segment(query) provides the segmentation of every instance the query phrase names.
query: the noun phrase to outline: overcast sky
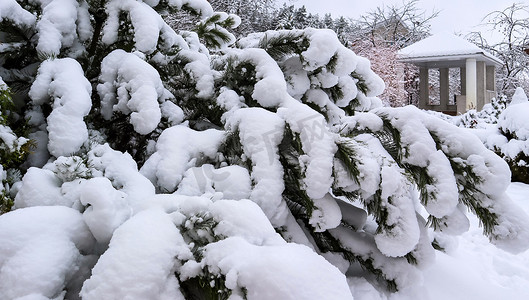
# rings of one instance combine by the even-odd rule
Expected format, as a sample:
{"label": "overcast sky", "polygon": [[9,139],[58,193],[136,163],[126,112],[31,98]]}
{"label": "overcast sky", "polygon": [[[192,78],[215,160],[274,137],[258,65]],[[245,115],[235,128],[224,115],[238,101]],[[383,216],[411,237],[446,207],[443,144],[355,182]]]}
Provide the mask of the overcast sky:
{"label": "overcast sky", "polygon": [[[436,19],[432,21],[432,33],[443,31],[466,34],[472,31],[483,31],[484,27],[477,27],[488,13],[498,10],[502,10],[510,6],[515,2],[529,4],[529,0],[520,0],[516,1],[510,0],[419,0],[418,7],[430,13],[433,9],[440,11],[439,15]],[[404,0],[287,0],[282,1],[293,4],[298,7],[305,5],[308,11],[312,13],[318,13],[321,17],[326,13],[331,13],[333,17],[337,17],[342,16],[356,18],[367,12],[384,5],[401,5]]]}

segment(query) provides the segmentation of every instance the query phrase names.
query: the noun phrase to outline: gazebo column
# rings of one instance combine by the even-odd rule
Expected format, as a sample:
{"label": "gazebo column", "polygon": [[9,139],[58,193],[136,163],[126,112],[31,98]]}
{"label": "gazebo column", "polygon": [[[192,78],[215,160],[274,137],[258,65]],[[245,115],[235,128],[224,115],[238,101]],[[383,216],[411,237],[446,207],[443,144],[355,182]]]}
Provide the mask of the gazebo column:
{"label": "gazebo column", "polygon": [[446,111],[448,110],[449,94],[449,69],[447,68],[441,68],[439,69],[440,81],[440,103],[439,110],[442,111]]}
{"label": "gazebo column", "polygon": [[477,87],[476,85],[477,91],[477,97],[476,108],[479,112],[482,109],[486,101],[486,69],[485,62],[479,60],[476,64],[476,71]]}
{"label": "gazebo column", "polygon": [[461,67],[460,70],[460,90],[462,95],[466,95],[466,69],[465,67]]}
{"label": "gazebo column", "polygon": [[[487,66],[486,69],[486,90],[492,92],[492,97],[497,97],[496,92],[496,78],[495,74],[496,74],[495,66]],[[485,104],[489,103],[490,99],[488,97]]]}
{"label": "gazebo column", "polygon": [[420,68],[419,77],[419,108],[424,109],[426,109],[429,105],[430,104],[429,99],[429,79],[428,68],[426,67],[422,67]]}
{"label": "gazebo column", "polygon": [[476,59],[468,58],[466,61],[466,74],[465,78],[466,84],[465,92],[466,96],[466,103],[465,110],[475,109],[477,104],[477,73]]}
{"label": "gazebo column", "polygon": [[457,95],[456,98],[456,105],[457,114],[464,114],[466,111],[466,70],[465,66],[461,66],[460,69],[460,91],[461,95]]}

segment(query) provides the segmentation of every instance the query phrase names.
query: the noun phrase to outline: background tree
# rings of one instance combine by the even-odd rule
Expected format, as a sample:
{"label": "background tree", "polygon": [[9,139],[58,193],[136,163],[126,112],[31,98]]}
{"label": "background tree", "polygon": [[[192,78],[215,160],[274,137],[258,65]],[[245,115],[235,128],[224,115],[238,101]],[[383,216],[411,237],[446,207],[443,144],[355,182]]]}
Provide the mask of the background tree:
{"label": "background tree", "polygon": [[427,37],[430,31],[430,22],[438,15],[438,11],[427,12],[418,8],[416,0],[404,2],[400,5],[389,5],[380,6],[362,16],[356,23],[356,28],[348,38],[354,51],[369,58],[372,62],[374,71],[381,76],[386,84],[386,90],[380,97],[390,106],[401,106],[411,104],[417,104],[418,98],[418,71],[416,67],[398,62],[397,52],[402,48]]}
{"label": "background tree", "polygon": [[474,32],[469,35],[469,39],[484,49],[490,52],[504,62],[503,66],[497,73],[498,91],[510,97],[514,94],[515,89],[519,86],[529,91],[529,55],[528,51],[529,47],[529,11],[526,5],[520,3],[516,3],[511,6],[500,11],[495,11],[489,14],[484,18],[485,24],[494,34],[495,38],[499,38],[499,41],[488,41],[482,36],[480,32]]}
{"label": "background tree", "polygon": [[259,32],[273,29],[275,25],[273,16],[277,10],[277,0],[253,0],[249,1],[239,0],[214,0],[209,1],[214,10],[239,15],[242,21],[240,25],[231,31],[237,36],[246,35],[252,32]]}
{"label": "background tree", "polygon": [[275,25],[275,29],[292,29],[297,25],[294,23],[295,9],[294,5],[287,5],[285,2],[281,8],[280,8],[276,14],[276,16],[274,21]]}
{"label": "background tree", "polygon": [[362,16],[359,22],[361,27],[364,31],[361,36],[368,37],[370,42],[375,46],[382,42],[390,45],[394,45],[399,49],[407,46],[428,36],[430,31],[430,21],[439,15],[438,11],[427,12],[417,7],[418,0],[404,1],[402,5],[388,5],[380,6]]}
{"label": "background tree", "polygon": [[288,5],[284,4],[281,8],[275,11],[274,16],[270,18],[274,20],[271,29],[302,29],[310,27],[315,28],[323,28],[325,27],[317,14],[308,13],[304,5],[303,7],[297,8],[293,5]]}
{"label": "background tree", "polygon": [[410,99],[414,89],[409,87],[415,80],[418,75],[418,71],[415,67],[399,62],[397,55],[398,50],[395,46],[382,43],[375,47],[368,41],[358,41],[350,47],[356,53],[367,58],[371,61],[371,68],[384,80],[386,87],[383,93],[378,97],[383,101],[384,105],[396,107],[404,106],[410,104],[415,104]]}

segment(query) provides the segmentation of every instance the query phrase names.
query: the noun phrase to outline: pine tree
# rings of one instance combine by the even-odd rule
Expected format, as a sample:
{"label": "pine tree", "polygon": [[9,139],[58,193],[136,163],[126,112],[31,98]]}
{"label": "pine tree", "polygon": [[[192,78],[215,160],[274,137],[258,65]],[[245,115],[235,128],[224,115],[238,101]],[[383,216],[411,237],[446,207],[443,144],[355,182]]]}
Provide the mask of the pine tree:
{"label": "pine tree", "polygon": [[215,11],[221,11],[234,14],[240,16],[242,21],[240,25],[231,31],[237,36],[246,35],[253,32],[265,31],[274,28],[273,18],[277,5],[275,0],[228,0],[211,0],[210,3]]}
{"label": "pine tree", "polygon": [[274,19],[274,24],[276,24],[276,28],[274,29],[293,29],[294,27],[294,19],[295,9],[294,5],[292,5],[288,6],[285,2],[283,5],[276,14],[275,21]]}
{"label": "pine tree", "polygon": [[323,21],[324,27],[329,29],[333,29],[334,23],[334,21],[330,13],[326,13],[324,16]]}
{"label": "pine tree", "polygon": [[[383,282],[388,290],[395,291],[415,283],[422,267],[434,258],[429,232],[462,233],[468,208],[482,221],[484,232],[496,245],[515,252],[527,249],[528,234],[522,214],[513,208],[504,193],[509,182],[507,165],[469,133],[413,108],[383,108],[378,97],[385,85],[371,69],[369,61],[343,46],[334,32],[326,29],[283,30],[254,33],[236,41],[230,30],[239,24],[238,16],[214,11],[206,0],[159,1],[113,0],[84,0],[23,1],[7,0],[0,11],[2,24],[8,34],[0,35],[4,59],[0,60],[0,75],[8,86],[28,86],[15,92],[21,103],[11,110],[27,120],[35,151],[15,166],[25,173],[15,192],[14,210],[0,217],[0,265],[17,281],[0,281],[0,294],[15,298],[32,294],[52,298],[112,299],[153,297],[183,299],[221,298],[254,299],[266,293],[270,299],[352,299],[345,271],[361,267],[373,275],[367,279]],[[201,20],[193,30],[173,31],[160,16],[176,11],[197,15]],[[29,264],[16,268],[14,263],[38,259],[55,264]],[[55,251],[43,251],[51,243]]]}
{"label": "pine tree", "polygon": [[[13,198],[10,193],[11,188],[14,183],[21,180],[21,171],[20,166],[24,161],[32,148],[32,142],[24,136],[26,127],[25,122],[16,115],[14,110],[15,106],[11,94],[11,92],[0,77],[0,170],[0,214],[10,211],[14,203]],[[13,131],[12,127],[16,128],[17,132]]]}

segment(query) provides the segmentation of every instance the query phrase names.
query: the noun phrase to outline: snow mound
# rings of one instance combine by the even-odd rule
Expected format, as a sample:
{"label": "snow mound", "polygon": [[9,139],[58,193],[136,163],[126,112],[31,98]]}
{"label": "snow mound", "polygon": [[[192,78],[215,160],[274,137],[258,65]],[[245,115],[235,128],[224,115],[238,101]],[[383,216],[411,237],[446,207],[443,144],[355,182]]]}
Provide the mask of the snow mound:
{"label": "snow mound", "polygon": [[192,255],[170,216],[158,209],[150,209],[138,213],[117,229],[113,235],[108,249],[100,258],[92,271],[92,276],[84,283],[80,294],[83,299],[101,299],[105,298],[120,299],[147,299],[157,295],[157,299],[185,299],[178,289],[179,285],[174,273],[174,269],[178,260],[189,259]]}
{"label": "snow mound", "polygon": [[90,253],[95,242],[93,237],[78,211],[62,206],[48,206],[46,207],[34,207],[19,209],[0,216],[0,294],[6,299],[13,299],[26,296],[54,298],[60,296],[68,283],[72,280],[77,269],[81,267],[83,261],[81,253]]}
{"label": "snow mound", "polygon": [[517,87],[510,103],[510,105],[514,105],[524,103],[528,101],[527,95],[526,95],[524,91],[521,87]]}
{"label": "snow mound", "polygon": [[270,300],[275,299],[352,299],[346,280],[342,273],[323,258],[305,246],[285,243],[280,245],[259,246],[251,244],[239,237],[233,237],[208,245],[205,250],[203,262],[214,272],[219,272],[226,276],[226,287],[234,289],[240,297],[243,293],[235,287],[245,288],[248,299]]}

